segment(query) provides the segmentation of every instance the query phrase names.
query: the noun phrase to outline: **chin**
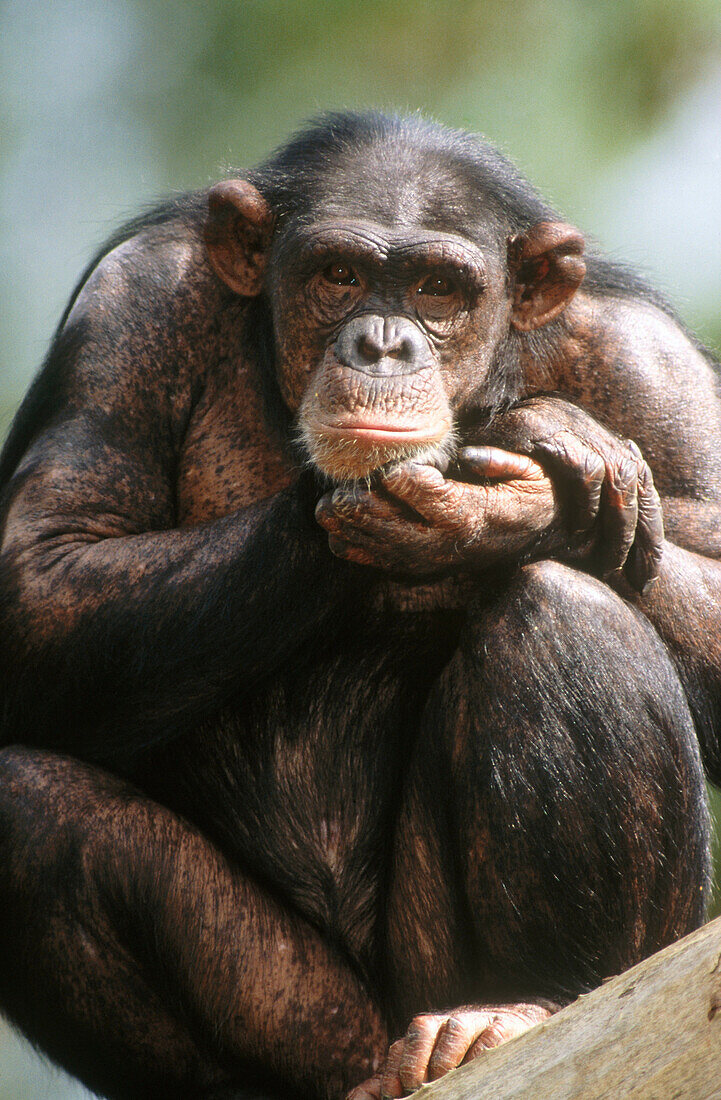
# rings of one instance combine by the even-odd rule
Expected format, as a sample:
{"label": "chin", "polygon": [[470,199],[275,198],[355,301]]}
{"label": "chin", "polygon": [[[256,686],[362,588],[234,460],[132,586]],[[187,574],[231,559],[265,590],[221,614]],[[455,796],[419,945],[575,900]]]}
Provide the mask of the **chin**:
{"label": "chin", "polygon": [[302,444],[311,464],[336,484],[363,480],[370,481],[375,474],[410,461],[437,466],[444,471],[456,450],[454,431],[449,428],[440,437],[384,440],[351,434],[343,435],[307,427],[302,430]]}

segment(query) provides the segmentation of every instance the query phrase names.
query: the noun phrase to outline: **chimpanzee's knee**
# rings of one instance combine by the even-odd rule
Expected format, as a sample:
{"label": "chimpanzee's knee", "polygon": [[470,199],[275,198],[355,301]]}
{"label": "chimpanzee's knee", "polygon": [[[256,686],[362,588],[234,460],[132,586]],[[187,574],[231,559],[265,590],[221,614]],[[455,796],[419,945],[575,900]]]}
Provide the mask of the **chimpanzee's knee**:
{"label": "chimpanzee's knee", "polygon": [[425,725],[445,744],[450,775],[445,796],[453,816],[461,868],[484,958],[497,958],[496,974],[505,974],[499,993],[567,997],[630,965],[702,922],[709,881],[709,832],[702,770],[693,723],[679,677],[663,644],[646,619],[602,583],[562,565],[546,561],[523,568],[493,604],[471,611],[462,644],[429,702]]}
{"label": "chimpanzee's knee", "polygon": [[[144,921],[147,939],[152,935],[152,891],[141,883],[152,883],[152,857],[141,858],[151,838],[142,818],[133,821],[134,793],[126,784],[101,770],[69,758],[34,749],[7,748],[0,753],[0,1009],[52,1059],[102,1094],[116,1099],[199,1095],[199,1084],[219,1078],[207,1070],[183,1024],[167,1011],[150,979],[153,951],[135,957],[137,930]],[[123,846],[138,852],[138,869],[129,864]],[[132,914],[131,895],[144,905]]]}
{"label": "chimpanzee's knee", "polygon": [[461,649],[461,662],[475,670],[474,679],[501,724],[528,723],[548,743],[559,737],[584,752],[593,745],[638,766],[659,756],[694,780],[694,791],[700,791],[703,783],[697,740],[688,703],[677,671],[661,639],[644,616],[597,579],[555,562],[545,561],[523,567],[490,608],[486,604],[480,615],[471,614]]}

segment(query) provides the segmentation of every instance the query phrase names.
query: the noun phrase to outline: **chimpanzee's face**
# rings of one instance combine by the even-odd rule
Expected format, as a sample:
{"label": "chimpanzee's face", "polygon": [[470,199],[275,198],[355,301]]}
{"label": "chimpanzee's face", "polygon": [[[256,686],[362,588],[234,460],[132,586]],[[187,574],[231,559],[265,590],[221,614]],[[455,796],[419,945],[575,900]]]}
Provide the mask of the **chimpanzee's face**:
{"label": "chimpanzee's face", "polygon": [[416,226],[383,224],[359,218],[322,218],[285,231],[272,250],[268,282],[275,324],[278,378],[285,402],[296,412],[304,443],[315,465],[335,479],[364,477],[380,466],[412,456],[423,456],[452,448],[455,413],[464,400],[483,387],[496,348],[508,329],[511,306],[507,284],[505,245],[485,248],[459,234]]}
{"label": "chimpanzee's face", "polygon": [[487,405],[489,373],[510,327],[528,332],[558,315],[584,278],[583,238],[573,227],[557,222],[539,222],[524,234],[509,238],[500,200],[488,201],[471,172],[463,172],[456,163],[416,144],[381,143],[352,150],[334,162],[315,165],[314,185],[297,194],[298,210],[283,220],[247,180],[226,181],[211,188],[205,237],[212,267],[234,292],[246,296],[267,293],[273,312],[278,383],[287,407],[297,415],[298,428],[310,458],[320,470],[336,480],[366,477],[379,467],[403,460],[453,452],[454,425],[461,410]]}

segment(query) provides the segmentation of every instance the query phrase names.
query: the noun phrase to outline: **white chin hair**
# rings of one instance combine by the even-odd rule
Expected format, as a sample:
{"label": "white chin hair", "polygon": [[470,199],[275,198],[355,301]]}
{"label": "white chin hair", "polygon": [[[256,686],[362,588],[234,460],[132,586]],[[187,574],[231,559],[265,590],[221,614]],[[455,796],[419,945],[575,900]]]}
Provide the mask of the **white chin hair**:
{"label": "white chin hair", "polygon": [[410,443],[406,446],[371,444],[353,439],[343,440],[325,435],[322,431],[315,431],[306,426],[302,430],[301,439],[310,463],[335,482],[348,482],[370,478],[377,470],[394,466],[408,460],[443,467],[455,452],[455,437],[451,430],[440,441]]}

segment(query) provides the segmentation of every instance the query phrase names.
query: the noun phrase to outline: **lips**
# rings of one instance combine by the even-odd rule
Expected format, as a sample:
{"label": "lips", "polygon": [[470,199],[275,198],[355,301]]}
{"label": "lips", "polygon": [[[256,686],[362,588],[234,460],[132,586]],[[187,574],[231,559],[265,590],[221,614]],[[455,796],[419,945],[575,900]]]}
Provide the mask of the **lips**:
{"label": "lips", "polygon": [[351,480],[369,476],[376,470],[392,462],[400,462],[439,449],[451,435],[452,427],[449,419],[443,416],[424,422],[416,418],[415,423],[345,416],[341,419],[330,421],[309,418],[303,426],[302,437],[309,455],[316,467],[335,480]]}
{"label": "lips", "polygon": [[329,439],[347,440],[349,439],[382,445],[398,444],[404,447],[412,444],[437,442],[443,439],[450,429],[450,424],[445,420],[440,420],[431,426],[414,427],[401,424],[381,424],[357,420],[332,424],[316,422],[314,426],[315,431],[322,434]]}

